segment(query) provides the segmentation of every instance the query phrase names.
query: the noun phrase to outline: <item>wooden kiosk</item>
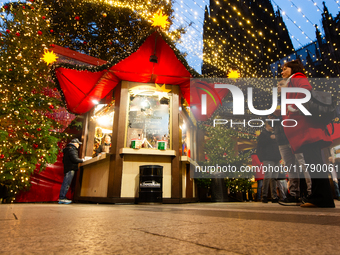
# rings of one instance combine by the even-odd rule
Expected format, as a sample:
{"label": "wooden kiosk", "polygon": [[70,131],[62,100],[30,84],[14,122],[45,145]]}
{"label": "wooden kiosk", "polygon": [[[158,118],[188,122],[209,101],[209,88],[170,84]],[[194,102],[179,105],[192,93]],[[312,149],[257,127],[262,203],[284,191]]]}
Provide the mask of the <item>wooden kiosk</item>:
{"label": "wooden kiosk", "polygon": [[[111,203],[134,203],[139,202],[140,180],[140,166],[150,165],[162,167],[162,203],[173,203],[194,202],[198,200],[194,180],[190,178],[190,164],[194,164],[197,159],[197,137],[201,137],[198,133],[196,124],[187,104],[189,97],[190,79],[196,75],[167,39],[166,35],[158,31],[153,31],[125,56],[118,61],[114,59],[106,64],[95,67],[87,67],[64,64],[56,65],[53,69],[55,80],[63,96],[69,111],[82,116],[83,122],[81,157],[86,157],[86,161],[80,165],[76,180],[75,201]],[[146,182],[142,185],[151,185]]]}

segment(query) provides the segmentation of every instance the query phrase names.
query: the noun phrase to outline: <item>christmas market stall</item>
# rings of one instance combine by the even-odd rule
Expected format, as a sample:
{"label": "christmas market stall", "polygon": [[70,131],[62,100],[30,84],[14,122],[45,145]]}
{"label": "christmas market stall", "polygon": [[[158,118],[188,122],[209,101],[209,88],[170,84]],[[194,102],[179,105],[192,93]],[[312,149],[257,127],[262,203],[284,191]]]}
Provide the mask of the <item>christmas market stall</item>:
{"label": "christmas market stall", "polygon": [[[151,202],[175,203],[197,201],[194,182],[189,175],[190,164],[195,164],[198,156],[197,145],[201,136],[198,133],[195,121],[188,107],[190,100],[190,79],[199,75],[189,67],[184,59],[168,39],[166,35],[156,29],[140,41],[133,49],[126,51],[124,56],[116,57],[107,63],[97,67],[63,64],[58,64],[53,67],[53,75],[69,111],[83,117],[83,123],[81,157],[88,159],[80,165],[81,169],[78,173],[74,200],[79,201],[105,202],[110,203],[133,202]],[[152,192],[159,192],[153,199],[145,198],[141,199],[143,187],[153,196]],[[155,178],[144,178],[146,173],[152,174]]]}

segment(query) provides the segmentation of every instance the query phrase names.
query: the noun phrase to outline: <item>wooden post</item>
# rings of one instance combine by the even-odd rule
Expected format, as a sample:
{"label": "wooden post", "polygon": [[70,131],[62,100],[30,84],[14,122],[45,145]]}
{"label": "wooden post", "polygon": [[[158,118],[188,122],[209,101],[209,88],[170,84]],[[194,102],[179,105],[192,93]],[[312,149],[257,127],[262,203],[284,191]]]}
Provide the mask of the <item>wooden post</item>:
{"label": "wooden post", "polygon": [[119,198],[121,193],[122,172],[123,168],[123,158],[119,155],[119,150],[124,147],[124,143],[126,124],[126,114],[128,110],[128,81],[122,81],[122,83],[116,86],[115,95],[115,110],[112,137],[111,154],[112,152],[109,172],[108,197]]}
{"label": "wooden post", "polygon": [[179,145],[179,103],[180,105],[179,98],[179,87],[177,86],[173,86],[172,95],[172,132],[171,136],[172,142],[172,149],[176,151],[176,156],[172,158],[171,169],[172,182],[171,183],[171,198],[174,199],[178,199],[178,200],[182,198],[182,180],[180,164]]}

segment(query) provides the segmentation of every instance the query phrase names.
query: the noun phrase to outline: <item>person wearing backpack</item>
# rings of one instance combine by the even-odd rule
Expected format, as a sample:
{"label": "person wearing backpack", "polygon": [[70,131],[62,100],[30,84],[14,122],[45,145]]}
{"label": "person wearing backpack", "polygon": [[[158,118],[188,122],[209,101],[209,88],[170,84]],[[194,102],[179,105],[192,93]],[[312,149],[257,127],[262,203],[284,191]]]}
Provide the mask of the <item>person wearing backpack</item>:
{"label": "person wearing backpack", "polygon": [[[321,152],[322,149],[331,145],[332,141],[331,137],[326,134],[325,125],[322,123],[316,121],[311,117],[300,114],[300,113],[295,105],[287,105],[287,115],[282,118],[286,120],[286,124],[284,130],[292,149],[293,153],[303,153],[306,164],[309,166],[309,169],[324,165]],[[323,172],[309,171],[312,179],[312,193],[309,197],[302,200],[303,204],[300,207],[328,207],[333,208],[335,207],[330,184],[327,172]],[[303,88],[311,91],[312,87],[304,73],[304,68],[300,61],[296,60],[284,63],[282,74],[282,78],[286,79],[287,87]],[[290,99],[304,98],[306,96],[301,93],[287,93],[287,98]],[[288,120],[290,119],[296,120],[294,122]]]}

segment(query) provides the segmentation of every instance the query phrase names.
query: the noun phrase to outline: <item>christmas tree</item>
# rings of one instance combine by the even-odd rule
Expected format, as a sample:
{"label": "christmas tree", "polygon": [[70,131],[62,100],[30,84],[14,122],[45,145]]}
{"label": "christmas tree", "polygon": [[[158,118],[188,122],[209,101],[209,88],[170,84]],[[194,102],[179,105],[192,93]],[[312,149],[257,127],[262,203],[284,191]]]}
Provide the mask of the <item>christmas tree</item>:
{"label": "christmas tree", "polygon": [[[204,147],[204,152],[206,156],[206,162],[200,162],[200,165],[209,167],[214,166],[226,167],[227,169],[231,167],[238,170],[249,162],[250,156],[250,152],[237,151],[237,141],[240,137],[244,138],[247,136],[230,128],[227,128],[221,125],[214,126],[209,124],[209,121],[200,123],[200,128],[206,131]],[[238,171],[233,172],[231,171],[226,172],[216,171],[212,173],[203,173],[201,177],[205,179],[198,179],[198,184],[202,186],[209,184],[211,186],[212,198],[213,201],[220,202],[228,201],[226,186],[229,187],[231,194],[244,189],[244,185],[235,185],[237,183],[242,183],[250,185],[248,180],[249,174]],[[232,186],[235,186],[235,189],[231,189]],[[211,181],[206,181],[208,177]]]}
{"label": "christmas tree", "polygon": [[59,150],[58,143],[62,135],[58,132],[59,126],[57,122],[51,118],[52,112],[61,105],[61,101],[56,98],[47,95],[54,91],[54,85],[50,80],[48,63],[53,62],[55,55],[47,50],[54,41],[50,31],[49,7],[41,2],[32,0],[25,3],[7,3],[0,10],[0,97],[0,176],[1,184],[6,186],[10,197],[14,198],[18,191],[27,189],[30,185],[30,178],[36,168],[42,171],[47,165],[56,161]]}
{"label": "christmas tree", "polygon": [[[56,44],[69,47],[71,49],[105,60],[109,60],[114,56],[120,56],[128,50],[138,41],[150,32],[152,22],[151,21],[152,17],[160,11],[170,18],[165,30],[169,30],[172,23],[172,1],[164,0],[141,0],[137,1],[133,0],[117,1],[89,1],[75,0],[65,1],[45,0],[45,2],[51,5],[50,11],[51,21],[51,30],[56,39]],[[168,32],[174,41],[178,40],[184,29],[181,28]]]}

